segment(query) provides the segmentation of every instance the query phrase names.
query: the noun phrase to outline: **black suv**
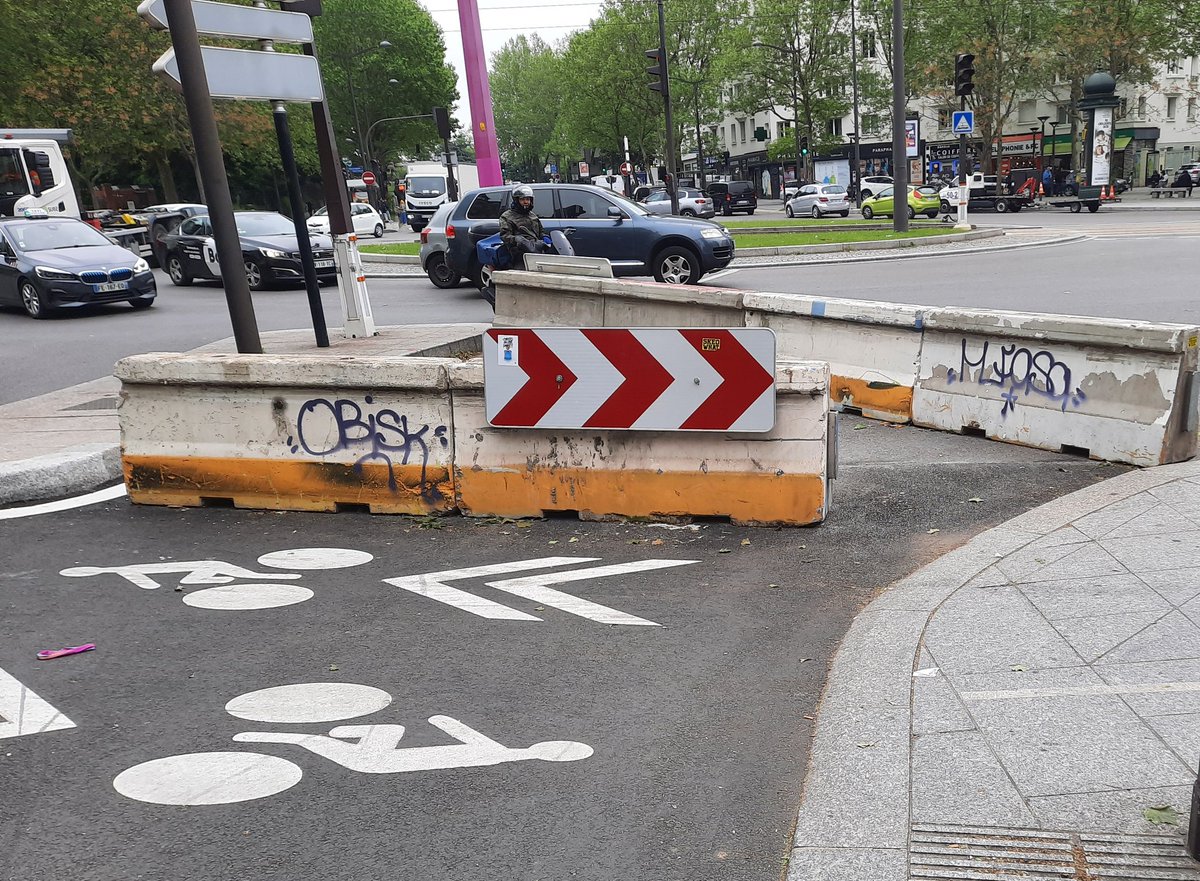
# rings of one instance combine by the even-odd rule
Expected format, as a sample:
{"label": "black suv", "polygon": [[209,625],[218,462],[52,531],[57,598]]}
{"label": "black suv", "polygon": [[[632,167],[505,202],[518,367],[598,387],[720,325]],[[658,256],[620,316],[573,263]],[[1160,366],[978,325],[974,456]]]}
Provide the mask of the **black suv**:
{"label": "black suv", "polygon": [[[558,229],[565,234],[577,255],[609,259],[615,276],[654,276],[657,281],[679,284],[694,284],[706,273],[728,266],[734,255],[734,241],[724,228],[710,221],[693,218],[653,215],[643,207],[603,188],[582,184],[534,184],[534,209],[547,233]],[[511,187],[491,187],[467,192],[447,219],[448,259],[456,272],[473,280],[482,290],[487,285],[476,255],[476,243],[499,232],[499,215],[511,205]]]}
{"label": "black suv", "polygon": [[732,181],[725,183],[713,183],[708,186],[707,192],[714,201],[717,213],[729,216],[735,213],[744,211],[748,215],[753,215],[757,205],[757,200],[752,182],[746,181]]}

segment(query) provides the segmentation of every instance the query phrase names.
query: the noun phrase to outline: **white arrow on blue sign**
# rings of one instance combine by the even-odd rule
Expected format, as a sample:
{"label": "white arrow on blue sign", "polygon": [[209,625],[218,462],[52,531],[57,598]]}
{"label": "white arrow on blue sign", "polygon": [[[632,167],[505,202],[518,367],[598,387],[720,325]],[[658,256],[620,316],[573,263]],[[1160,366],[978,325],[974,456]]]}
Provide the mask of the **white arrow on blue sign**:
{"label": "white arrow on blue sign", "polygon": [[[300,44],[313,42],[313,31],[310,17],[304,14],[250,6],[244,6],[210,0],[192,0],[192,8],[197,30],[200,34],[238,39],[261,39]],[[144,0],[138,7],[138,14],[154,28],[162,30],[169,29],[164,0]]]}
{"label": "white arrow on blue sign", "polygon": [[974,126],[973,111],[965,110],[953,112],[952,123],[952,129],[955,134],[973,134],[974,130]]}
{"label": "white arrow on blue sign", "polygon": [[[202,56],[210,93],[214,98],[303,102],[319,102],[324,100],[324,92],[317,59],[311,56],[278,52],[266,52],[203,46]],[[181,82],[174,50],[170,49],[155,62],[153,70],[171,80],[178,90]]]}

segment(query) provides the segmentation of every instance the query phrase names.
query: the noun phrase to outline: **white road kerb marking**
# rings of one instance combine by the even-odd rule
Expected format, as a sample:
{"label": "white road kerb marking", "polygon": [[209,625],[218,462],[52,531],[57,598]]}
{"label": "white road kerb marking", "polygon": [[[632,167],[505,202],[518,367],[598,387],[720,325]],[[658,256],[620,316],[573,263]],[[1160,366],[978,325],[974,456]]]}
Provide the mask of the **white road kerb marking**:
{"label": "white road kerb marking", "polygon": [[1107,696],[1125,694],[1156,694],[1200,691],[1200,682],[1170,682],[1154,684],[1127,684],[1010,690],[965,692],[960,695],[964,700],[1001,700],[1038,698],[1068,696]]}
{"label": "white road kerb marking", "polygon": [[[548,585],[593,579],[614,575],[694,564],[695,560],[646,560],[585,569],[578,569],[486,583],[490,587],[600,623],[642,626],[661,626],[654,622],[552,589]],[[387,579],[386,583],[488,619],[501,620],[542,621],[539,617],[449,586],[446,582],[506,573],[549,568],[574,563],[595,562],[598,558],[551,557]]]}
{"label": "white road kerb marking", "polygon": [[71,498],[8,509],[0,510],[0,521],[12,519],[17,519],[79,508],[123,497],[127,494],[124,484],[119,484],[82,495]]}
{"label": "white road kerb marking", "polygon": [[5,671],[0,668],[0,739],[11,738],[76,727],[72,721],[35,693]]}

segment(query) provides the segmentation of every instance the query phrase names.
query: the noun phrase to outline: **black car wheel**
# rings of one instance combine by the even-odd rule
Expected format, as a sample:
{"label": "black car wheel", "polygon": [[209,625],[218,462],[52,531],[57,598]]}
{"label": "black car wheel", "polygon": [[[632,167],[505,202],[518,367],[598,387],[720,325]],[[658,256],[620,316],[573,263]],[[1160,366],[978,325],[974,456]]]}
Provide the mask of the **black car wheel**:
{"label": "black car wheel", "polygon": [[874,214],[873,209],[868,205],[864,205],[861,210],[862,217],[867,220],[873,219]]}
{"label": "black car wheel", "polygon": [[811,210],[811,216],[815,219],[820,219],[822,216],[822,212],[818,206],[814,205]]}
{"label": "black car wheel", "polygon": [[907,210],[909,219],[914,219],[916,215],[916,212],[913,206],[909,205]]}
{"label": "black car wheel", "polygon": [[940,209],[942,213],[950,214],[953,210],[953,207],[950,202],[946,200],[942,200],[940,203]]}
{"label": "black car wheel", "polygon": [[431,282],[440,289],[447,289],[455,287],[461,279],[460,274],[447,262],[445,253],[437,253],[432,255],[426,265],[426,272]]}
{"label": "black car wheel", "polygon": [[746,212],[749,217],[755,213],[755,209],[750,209]]}
{"label": "black car wheel", "polygon": [[144,310],[150,308],[154,303],[154,299],[137,299],[129,301],[132,308],[136,310]]}
{"label": "black car wheel", "polygon": [[999,213],[1007,213],[1010,207],[1008,202],[1002,199],[998,199],[995,205],[995,210]]}
{"label": "black car wheel", "polygon": [[492,278],[493,268],[490,264],[479,267],[478,285],[481,295],[494,309],[496,301],[496,290],[494,282]]}
{"label": "black car wheel", "polygon": [[785,213],[786,217],[790,218],[794,218],[794,213],[790,203],[785,205]]}
{"label": "black car wheel", "polygon": [[699,260],[696,254],[687,248],[676,246],[672,246],[664,249],[656,255],[654,262],[654,277],[659,283],[682,284],[696,284],[700,279]]}
{"label": "black car wheel", "polygon": [[265,287],[265,273],[263,268],[259,263],[252,259],[245,259],[245,270],[247,277],[248,286],[251,291],[262,291]]}
{"label": "black car wheel", "polygon": [[22,307],[29,316],[35,319],[46,319],[53,310],[50,306],[43,301],[41,294],[33,283],[26,279],[20,279],[19,289]]}
{"label": "black car wheel", "polygon": [[373,231],[374,238],[381,238],[384,233],[384,228],[382,224],[376,224]]}
{"label": "black car wheel", "polygon": [[168,255],[166,266],[168,274],[173,284],[179,286],[189,286],[194,282],[192,277],[184,265],[179,255],[175,254]]}

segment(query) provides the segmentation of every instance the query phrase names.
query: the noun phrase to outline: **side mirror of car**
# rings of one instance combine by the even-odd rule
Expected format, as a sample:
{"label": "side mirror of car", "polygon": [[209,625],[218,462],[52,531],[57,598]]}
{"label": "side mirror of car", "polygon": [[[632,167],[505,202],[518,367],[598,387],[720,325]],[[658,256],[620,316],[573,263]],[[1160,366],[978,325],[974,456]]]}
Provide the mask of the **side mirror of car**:
{"label": "side mirror of car", "polygon": [[624,214],[620,208],[614,205],[608,207],[607,212],[607,216],[614,219],[620,220],[624,219]]}

